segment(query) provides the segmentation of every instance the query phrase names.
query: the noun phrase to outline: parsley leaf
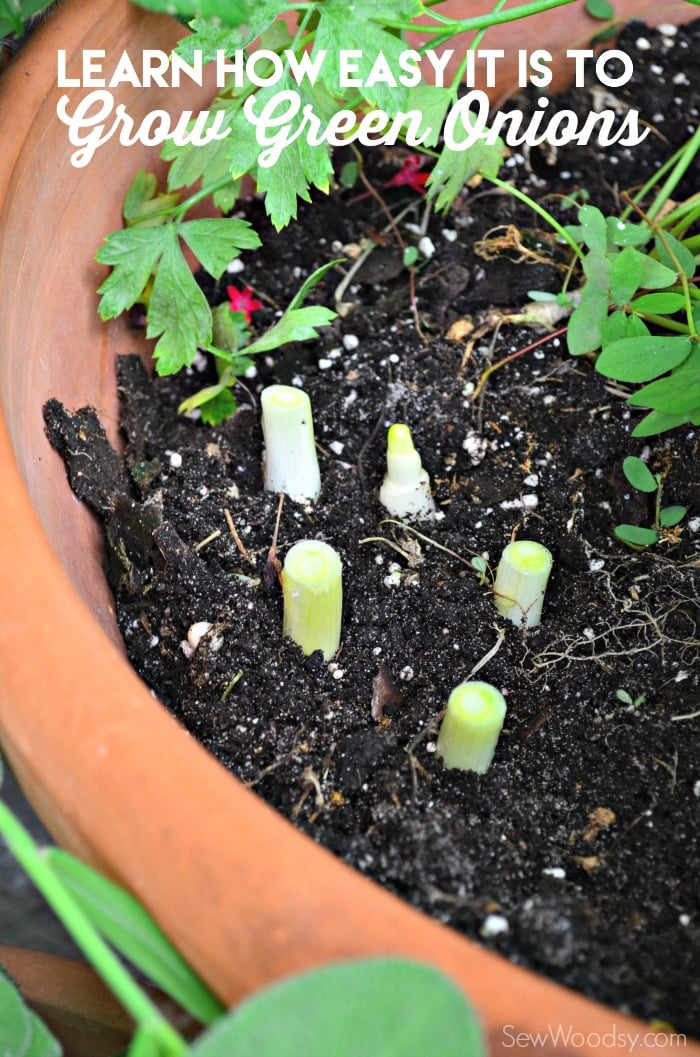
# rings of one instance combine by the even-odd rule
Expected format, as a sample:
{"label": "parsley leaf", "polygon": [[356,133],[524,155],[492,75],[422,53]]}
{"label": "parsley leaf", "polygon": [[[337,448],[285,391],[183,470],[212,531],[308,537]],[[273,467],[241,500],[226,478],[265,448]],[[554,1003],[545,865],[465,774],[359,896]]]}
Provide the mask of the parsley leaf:
{"label": "parsley leaf", "polygon": [[143,291],[165,247],[168,237],[168,229],[163,227],[151,227],[137,226],[114,232],[107,237],[104,244],[98,251],[96,257],[99,263],[112,266],[112,272],[97,291],[102,295],[99,307],[100,316],[104,320],[113,318],[136,303]]}
{"label": "parsley leaf", "polygon": [[182,254],[175,225],[169,225],[164,229],[156,229],[168,236],[156,275],[148,309],[147,338],[160,337],[153,352],[158,373],[164,375],[175,373],[183,367],[191,365],[199,346],[210,344],[212,332],[212,319],[211,310],[203,293],[197,284]]}
{"label": "parsley leaf", "polygon": [[241,250],[258,248],[261,244],[261,239],[246,220],[232,218],[206,218],[183,222],[179,226],[179,233],[203,266],[213,277],[218,279],[232,260],[239,255]]}

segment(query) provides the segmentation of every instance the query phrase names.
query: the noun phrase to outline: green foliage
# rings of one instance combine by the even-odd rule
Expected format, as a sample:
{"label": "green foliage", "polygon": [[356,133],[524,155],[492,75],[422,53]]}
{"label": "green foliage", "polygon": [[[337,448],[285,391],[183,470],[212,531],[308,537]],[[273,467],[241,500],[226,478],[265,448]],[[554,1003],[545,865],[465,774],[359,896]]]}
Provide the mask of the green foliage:
{"label": "green foliage", "polygon": [[202,1023],[210,1023],[223,1012],[223,1007],[193,972],[144,908],[128,893],[71,855],[58,848],[49,848],[45,853],[46,862],[71,896],[76,900],[92,924],[111,945],[144,973],[146,977]]}
{"label": "green foliage", "polygon": [[231,310],[227,303],[216,306],[212,314],[212,325],[217,344],[204,344],[215,355],[219,372],[219,382],[206,387],[182,402],[179,409],[182,414],[199,409],[205,424],[215,425],[229,418],[237,407],[231,390],[240,376],[252,363],[251,357],[258,353],[271,351],[289,343],[310,340],[318,337],[318,328],[329,325],[337,314],[323,306],[301,307],[304,300],[328,271],[341,261],[333,260],[318,268],[308,277],[278,321],[257,339],[251,340],[251,333],[245,324],[243,313]]}
{"label": "green foliage", "polygon": [[25,24],[30,18],[49,7],[53,0],[0,0],[0,38],[13,34],[21,37],[25,28]]}
{"label": "green foliage", "polygon": [[486,1046],[477,1020],[463,995],[439,972],[427,966],[397,958],[378,958],[329,966],[291,978],[248,999],[192,1046],[191,1057],[300,1057],[424,1057],[431,1053],[443,1057],[486,1057]]}
{"label": "green foliage", "polygon": [[227,26],[236,27],[246,22],[248,15],[248,7],[245,0],[135,0],[138,5],[146,9],[171,15],[184,19],[195,17],[215,19],[222,24]]}
{"label": "green foliage", "polygon": [[696,260],[686,243],[647,218],[639,225],[614,217],[605,217],[595,206],[585,205],[579,209],[579,223],[566,229],[576,242],[588,250],[582,264],[585,277],[580,303],[570,318],[567,339],[570,353],[576,356],[597,353],[596,369],[611,380],[632,384],[649,383],[628,398],[630,404],[651,410],[634,431],[634,436],[647,436],[687,423],[700,424],[700,338],[697,325],[697,302],[695,298]]}
{"label": "green foliage", "polygon": [[645,549],[659,542],[665,530],[673,529],[687,513],[688,507],[678,505],[661,508],[663,481],[661,475],[654,475],[643,461],[635,456],[628,456],[623,463],[623,471],[627,480],[632,487],[644,493],[655,494],[655,513],[652,528],[627,524],[616,526],[614,531],[617,538],[633,549]]}
{"label": "green foliage", "polygon": [[11,979],[0,965],[0,1025],[2,1052],[10,1057],[61,1057],[62,1049],[60,1045],[39,1018],[27,1006]]}
{"label": "green foliage", "polygon": [[646,700],[646,695],[642,693],[633,698],[627,690],[623,688],[616,689],[616,698],[622,702],[628,705],[631,710],[635,709],[643,704]]}

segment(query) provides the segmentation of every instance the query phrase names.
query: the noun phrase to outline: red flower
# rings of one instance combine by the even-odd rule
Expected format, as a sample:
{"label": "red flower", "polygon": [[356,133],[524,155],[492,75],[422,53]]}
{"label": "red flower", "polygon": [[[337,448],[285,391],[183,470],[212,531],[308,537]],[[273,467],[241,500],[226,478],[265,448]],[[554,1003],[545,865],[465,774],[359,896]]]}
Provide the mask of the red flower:
{"label": "red flower", "polygon": [[409,154],[404,160],[401,169],[394,174],[389,180],[384,183],[384,187],[409,186],[414,190],[420,193],[424,193],[425,185],[429,177],[429,173],[419,171],[424,163],[425,159],[422,155]]}
{"label": "red flower", "polygon": [[241,291],[236,287],[232,285],[227,287],[227,294],[229,298],[230,307],[232,311],[242,312],[247,323],[251,323],[251,313],[263,307],[262,302],[256,298],[251,287],[247,286]]}

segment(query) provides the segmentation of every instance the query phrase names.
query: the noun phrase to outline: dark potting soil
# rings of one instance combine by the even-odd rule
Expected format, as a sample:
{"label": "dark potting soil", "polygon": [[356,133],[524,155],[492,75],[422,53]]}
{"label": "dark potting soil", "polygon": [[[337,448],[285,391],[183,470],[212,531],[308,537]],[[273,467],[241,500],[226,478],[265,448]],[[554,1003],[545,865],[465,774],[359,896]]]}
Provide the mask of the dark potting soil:
{"label": "dark potting soil", "polygon": [[[498,312],[522,307],[532,289],[558,291],[566,268],[564,254],[527,208],[483,183],[464,191],[448,216],[427,216],[423,198],[409,189],[383,187],[401,163],[401,151],[375,151],[364,159],[370,180],[382,191],[406,242],[433,241],[417,273],[416,300],[426,341],[416,331],[402,255],[379,204],[358,185],[302,208],[299,221],[276,235],[257,200],[243,207],[264,239],[264,249],[243,257],[244,270],[208,292],[219,302],[232,281],[249,283],[268,306],[254,317],[258,327],[270,322],[312,269],[368,239],[376,246],[346,287],[344,314],[315,342],[266,357],[236,393],[240,409],[231,422],[211,430],[175,414],[182,397],[205,384],[210,367],[199,364],[182,378],[151,380],[136,356],[118,364],[126,457],[111,452],[93,411],[67,412],[53,401],[45,409],[49,434],[64,455],[74,489],[104,519],[108,573],[117,597],[119,623],[130,659],[161,700],[217,758],[310,836],[411,903],[516,961],[612,1005],[691,1033],[700,1031],[697,880],[700,844],[698,565],[700,431],[688,427],[644,442],[629,437],[634,423],[621,387],[608,384],[588,360],[568,357],[564,336],[554,336],[491,374],[480,399],[473,392],[486,367],[535,342],[542,334],[497,321]],[[593,202],[612,212],[622,190],[640,185],[698,124],[700,22],[675,32],[630,25],[620,44],[635,60],[634,80],[615,93],[620,112],[634,105],[655,129],[642,147],[571,147],[511,156],[504,171],[567,223],[576,217],[559,196],[586,189]],[[302,652],[281,635],[281,595],[269,558],[279,498],[262,491],[258,392],[272,380],[302,385],[312,399],[323,483],[319,501],[306,507],[285,499],[279,527],[278,557],[301,537],[325,538],[340,552],[345,573],[342,646],[332,664]],[[479,676],[503,689],[509,710],[493,764],[485,776],[446,770],[435,754],[436,720],[452,688],[480,665]],[[498,617],[491,595],[468,562],[473,554],[487,555],[492,566],[511,537],[541,540],[556,559],[540,627],[526,633]],[[415,531],[387,522],[377,493],[384,471],[386,427],[395,420],[408,422],[434,487],[440,519]],[[618,522],[652,523],[652,499],[630,490],[620,469],[627,454],[641,454],[664,479],[664,501],[691,507],[683,525],[648,552],[631,552],[611,535]],[[330,304],[349,262],[324,279],[311,298]],[[204,620],[213,626],[194,651],[183,648],[190,626]],[[558,100],[585,116],[593,102],[586,89]]]}

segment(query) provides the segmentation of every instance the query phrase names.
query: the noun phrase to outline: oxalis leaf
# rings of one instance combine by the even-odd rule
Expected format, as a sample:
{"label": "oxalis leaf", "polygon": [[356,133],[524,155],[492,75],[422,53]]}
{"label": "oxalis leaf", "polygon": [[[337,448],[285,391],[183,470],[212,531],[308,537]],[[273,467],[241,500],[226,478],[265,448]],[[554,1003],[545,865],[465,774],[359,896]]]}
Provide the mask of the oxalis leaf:
{"label": "oxalis leaf", "polygon": [[646,464],[639,458],[635,456],[629,456],[623,460],[623,472],[629,483],[638,490],[647,493],[657,492],[658,483]]}
{"label": "oxalis leaf", "polygon": [[681,269],[689,280],[694,277],[696,266],[694,254],[681,242],[669,233],[665,231],[663,239],[658,235],[655,240],[655,246],[661,263],[671,269],[676,270],[676,264],[670,254],[672,253]]}
{"label": "oxalis leaf", "polygon": [[671,415],[692,414],[700,408],[700,348],[696,345],[692,352],[678,368],[669,376],[650,383],[631,396],[628,401],[630,405],[647,407]]}
{"label": "oxalis leaf", "polygon": [[578,356],[593,352],[600,348],[606,323],[609,299],[606,291],[586,287],[580,306],[575,309],[570,318],[567,330],[567,343],[571,355]]}
{"label": "oxalis leaf", "polygon": [[330,966],[289,979],[263,991],[244,1002],[190,1046],[191,1057],[312,1057],[424,1057],[434,1054],[443,1057],[486,1057],[485,1045],[478,1021],[461,992],[448,979],[431,967],[397,958],[379,958]]}
{"label": "oxalis leaf", "polygon": [[644,548],[652,546],[658,542],[659,538],[659,534],[654,530],[638,526],[624,524],[615,527],[614,532],[615,536],[623,542],[634,548]]}
{"label": "oxalis leaf", "polygon": [[687,358],[691,350],[691,339],[680,336],[661,335],[657,336],[627,337],[616,340],[605,347],[596,361],[596,369],[605,376],[624,382],[644,382],[656,378],[678,366]]}
{"label": "oxalis leaf", "polygon": [[676,526],[688,512],[688,506],[675,505],[661,509],[659,517],[659,523],[664,527],[668,528]]}

